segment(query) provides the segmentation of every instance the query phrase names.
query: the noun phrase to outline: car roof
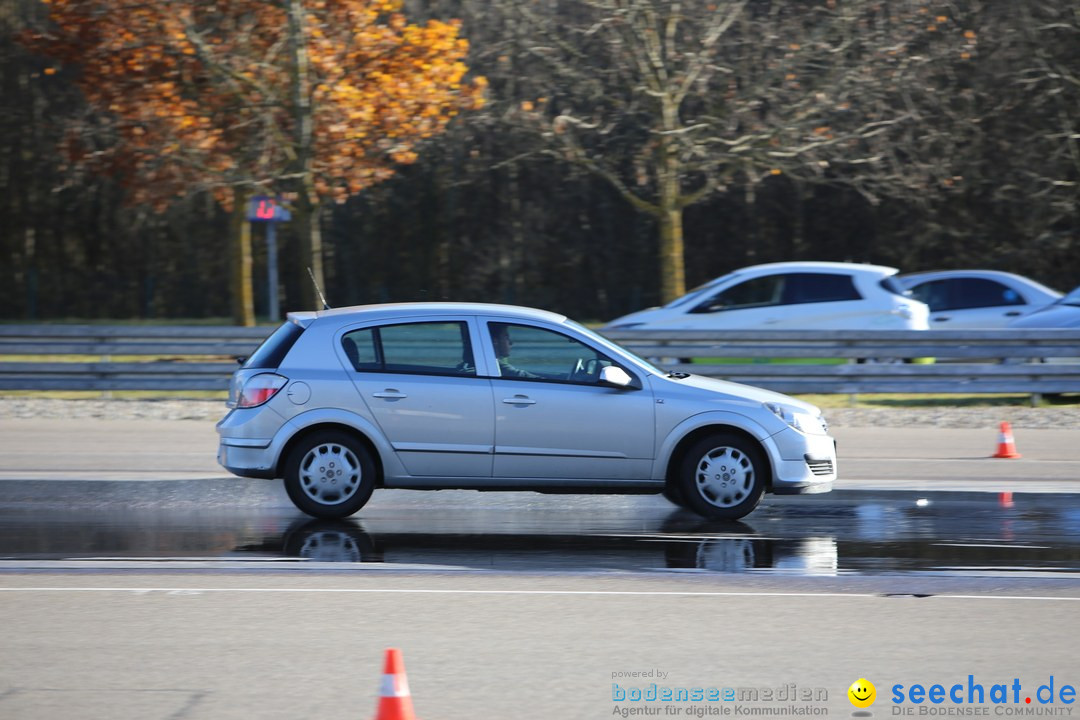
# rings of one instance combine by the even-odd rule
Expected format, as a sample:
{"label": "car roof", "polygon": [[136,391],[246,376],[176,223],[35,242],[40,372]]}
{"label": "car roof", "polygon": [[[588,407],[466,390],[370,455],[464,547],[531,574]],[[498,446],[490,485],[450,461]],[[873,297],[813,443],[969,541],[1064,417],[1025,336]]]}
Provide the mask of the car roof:
{"label": "car roof", "polygon": [[420,318],[436,315],[496,315],[514,319],[547,321],[560,324],[567,320],[566,316],[545,310],[502,304],[458,302],[412,302],[360,305],[328,309],[317,311],[302,311],[288,313],[289,320],[306,326],[316,319],[365,320],[373,320],[405,318]]}
{"label": "car roof", "polygon": [[747,266],[735,270],[727,276],[755,273],[766,273],[776,271],[796,272],[801,271],[835,271],[863,275],[871,275],[875,276],[896,274],[899,270],[893,267],[871,264],[828,261],[785,261]]}

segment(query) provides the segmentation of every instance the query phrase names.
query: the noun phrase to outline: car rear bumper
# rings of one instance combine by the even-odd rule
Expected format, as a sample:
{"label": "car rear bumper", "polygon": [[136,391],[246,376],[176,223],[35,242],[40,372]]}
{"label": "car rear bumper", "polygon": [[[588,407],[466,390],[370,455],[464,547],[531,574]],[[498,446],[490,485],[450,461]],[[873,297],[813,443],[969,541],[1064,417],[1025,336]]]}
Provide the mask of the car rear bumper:
{"label": "car rear bumper", "polygon": [[272,447],[274,432],[285,419],[267,407],[247,409],[234,409],[216,425],[219,436],[218,463],[231,473],[242,477],[263,478],[276,478],[276,450]]}
{"label": "car rear bumper", "polygon": [[240,477],[273,479],[277,476],[274,468],[269,466],[267,462],[268,453],[266,449],[262,449],[230,445],[222,440],[219,444],[217,460],[220,465],[231,473]]}

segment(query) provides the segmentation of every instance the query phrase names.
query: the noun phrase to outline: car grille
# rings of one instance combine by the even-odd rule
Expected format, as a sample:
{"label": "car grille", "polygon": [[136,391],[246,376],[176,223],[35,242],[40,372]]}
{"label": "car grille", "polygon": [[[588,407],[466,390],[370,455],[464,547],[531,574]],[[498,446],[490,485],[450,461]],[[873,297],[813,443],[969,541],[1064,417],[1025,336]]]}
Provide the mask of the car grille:
{"label": "car grille", "polygon": [[828,475],[834,473],[834,467],[831,459],[822,459],[806,456],[805,459],[810,470],[815,475]]}

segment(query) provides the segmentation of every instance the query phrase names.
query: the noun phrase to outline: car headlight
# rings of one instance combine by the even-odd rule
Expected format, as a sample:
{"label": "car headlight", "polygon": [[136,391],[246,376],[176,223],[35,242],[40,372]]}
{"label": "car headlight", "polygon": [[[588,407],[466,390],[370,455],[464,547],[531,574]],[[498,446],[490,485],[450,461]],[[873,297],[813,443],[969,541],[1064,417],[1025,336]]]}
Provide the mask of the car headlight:
{"label": "car headlight", "polygon": [[823,416],[809,413],[802,409],[778,403],[768,402],[763,405],[771,411],[791,427],[806,434],[822,435],[827,434],[828,426]]}

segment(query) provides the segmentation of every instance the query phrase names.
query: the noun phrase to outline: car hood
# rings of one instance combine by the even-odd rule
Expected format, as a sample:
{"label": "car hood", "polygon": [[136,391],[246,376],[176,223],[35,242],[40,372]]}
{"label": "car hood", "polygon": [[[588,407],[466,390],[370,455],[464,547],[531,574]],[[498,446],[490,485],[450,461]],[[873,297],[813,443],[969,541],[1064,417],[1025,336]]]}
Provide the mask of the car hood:
{"label": "car hood", "polygon": [[631,325],[650,322],[660,317],[664,317],[667,314],[661,312],[665,308],[657,307],[653,307],[642,310],[611,320],[603,326],[603,329],[615,329]]}
{"label": "car hood", "polygon": [[1041,308],[1010,323],[1009,327],[1022,329],[1053,328],[1075,328],[1080,327],[1080,307],[1058,303]]}
{"label": "car hood", "polygon": [[685,378],[664,377],[665,381],[674,385],[681,389],[693,389],[722,395],[725,402],[740,401],[750,404],[779,403],[799,409],[815,416],[821,415],[820,409],[814,405],[781,393],[743,384],[697,375],[691,375]]}

